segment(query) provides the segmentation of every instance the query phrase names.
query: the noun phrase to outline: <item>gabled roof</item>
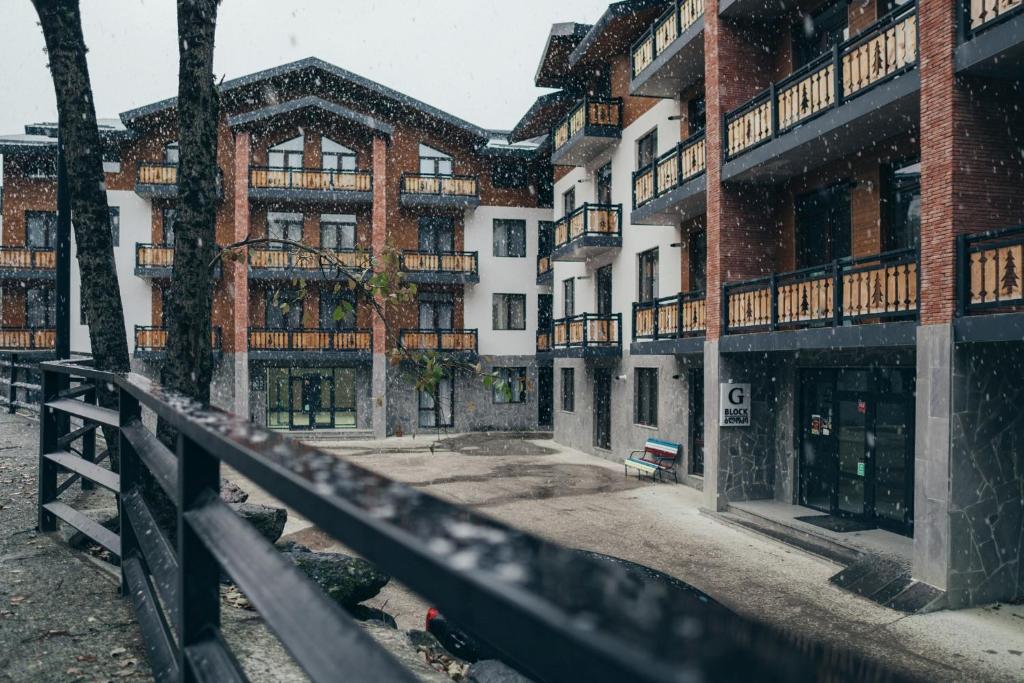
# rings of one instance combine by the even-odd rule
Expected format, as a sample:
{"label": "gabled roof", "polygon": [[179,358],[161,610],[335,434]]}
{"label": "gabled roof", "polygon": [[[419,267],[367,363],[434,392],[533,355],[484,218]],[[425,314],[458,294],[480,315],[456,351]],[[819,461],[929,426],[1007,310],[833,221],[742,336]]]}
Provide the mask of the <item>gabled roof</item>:
{"label": "gabled roof", "polygon": [[568,56],[568,65],[572,69],[607,57],[629,49],[634,39],[651,25],[656,18],[668,8],[671,3],[666,0],[624,0],[611,4]]}
{"label": "gabled roof", "polygon": [[515,141],[528,139],[547,134],[554,125],[569,112],[570,108],[578,101],[577,97],[569,91],[559,90],[539,97],[512,130],[508,139]]}
{"label": "gabled roof", "polygon": [[[25,134],[13,134],[0,136],[0,154],[6,154],[38,152],[52,153],[56,150],[58,131],[56,122],[36,122],[24,125]],[[128,138],[130,134],[118,119],[110,119],[98,118],[97,125],[102,143],[111,143]]]}
{"label": "gabled roof", "polygon": [[535,85],[539,87],[562,87],[568,67],[567,59],[572,52],[592,27],[586,24],[567,22],[553,25],[545,45],[535,76]]}
{"label": "gabled roof", "polygon": [[388,137],[393,136],[394,127],[370,116],[356,112],[347,108],[316,96],[306,96],[246,113],[228,117],[227,121],[229,128],[245,127],[251,124],[264,121],[283,114],[308,109],[315,109],[356,124],[373,132],[382,134]]}
{"label": "gabled roof", "polygon": [[[490,133],[485,129],[381,84],[314,57],[310,57],[226,81],[218,87],[220,94],[226,95],[252,85],[312,73],[342,82],[354,90],[354,94],[380,98],[388,112],[396,107],[415,112],[462,131],[484,143],[488,138]],[[176,105],[176,97],[167,99],[124,112],[120,116],[122,122],[129,127],[147,117],[173,109]]]}

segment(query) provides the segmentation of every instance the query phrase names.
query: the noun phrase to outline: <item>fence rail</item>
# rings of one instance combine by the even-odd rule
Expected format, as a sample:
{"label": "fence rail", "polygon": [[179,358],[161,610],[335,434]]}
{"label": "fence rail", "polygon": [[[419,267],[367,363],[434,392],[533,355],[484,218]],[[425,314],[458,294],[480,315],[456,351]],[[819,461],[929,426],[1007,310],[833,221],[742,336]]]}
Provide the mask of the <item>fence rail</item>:
{"label": "fence rail", "polygon": [[622,124],[622,100],[618,98],[605,98],[586,96],[572,109],[567,116],[556,125],[553,130],[553,146],[556,151],[561,148],[571,139],[580,132],[586,133],[586,129],[590,128],[609,129],[620,129]]}
{"label": "fence rail", "polygon": [[634,302],[632,308],[633,319],[632,334],[633,341],[653,341],[703,335],[706,330],[706,304],[704,292],[682,293],[648,302]]}
{"label": "fence rail", "polygon": [[915,1],[894,10],[856,36],[834,47],[831,52],[822,55],[738,108],[726,114],[724,118],[725,141],[724,150],[725,158],[730,159],[786,132],[794,127],[867,91],[872,87],[915,67],[918,59],[918,26]]}
{"label": "fence rail", "polygon": [[575,316],[557,319],[553,322],[553,348],[558,349],[604,347],[614,347],[621,348],[621,314],[600,314],[584,313]]}
{"label": "fence rail", "polygon": [[466,197],[476,197],[479,193],[479,184],[476,176],[462,176],[454,175],[446,176],[403,173],[400,179],[401,194],[423,194],[443,196]]}
{"label": "fence rail", "polygon": [[352,170],[288,168],[253,166],[250,170],[249,177],[250,187],[258,189],[287,189],[329,191],[372,192],[372,174],[365,170]]}
{"label": "fence rail", "polygon": [[737,331],[774,330],[782,328],[852,324],[889,318],[916,318],[918,309],[918,254],[914,248],[860,258],[839,260],[817,267],[724,285],[722,304],[726,333]]}
{"label": "fence rail", "polygon": [[1022,259],[1024,255],[1024,225],[1000,230],[957,236],[957,291],[957,309],[959,315],[996,308],[1013,308],[1024,304],[1024,289],[1022,285]]}
{"label": "fence rail", "polygon": [[706,169],[706,144],[704,131],[700,131],[680,143],[648,165],[633,172],[633,209],[638,208],[703,174]]}
{"label": "fence rail", "polygon": [[978,33],[988,29],[1024,11],[1024,0],[960,0],[959,7],[961,14],[961,22],[964,38],[969,39]]}
{"label": "fence rail", "polygon": [[633,79],[638,76],[680,36],[705,13],[705,0],[675,0],[661,16],[657,18],[649,30],[633,43],[630,53]]}
{"label": "fence rail", "polygon": [[478,252],[453,251],[433,252],[424,252],[412,250],[405,250],[400,255],[400,267],[402,271],[413,273],[457,273],[476,274],[478,270]]}
{"label": "fence rail", "polygon": [[55,250],[51,248],[46,248],[15,246],[0,246],[0,270],[29,271],[55,271]]}
{"label": "fence rail", "polygon": [[39,368],[39,361],[13,352],[0,352],[0,401],[0,405],[5,406],[7,412],[13,414],[19,409],[34,412],[38,411],[41,386],[41,374]]}
{"label": "fence rail", "polygon": [[554,248],[562,247],[583,236],[592,235],[612,237],[621,237],[621,205],[612,205],[584,203],[569,214],[558,220],[555,225]]}
{"label": "fence rail", "polygon": [[255,351],[360,351],[369,352],[372,348],[372,331],[367,329],[347,330],[334,330],[302,329],[290,330],[259,328],[250,328],[248,336],[249,349]]}
{"label": "fence rail", "polygon": [[478,346],[478,329],[434,329],[412,328],[410,329],[400,329],[399,334],[400,344],[406,349],[412,351],[464,352],[476,353]]}

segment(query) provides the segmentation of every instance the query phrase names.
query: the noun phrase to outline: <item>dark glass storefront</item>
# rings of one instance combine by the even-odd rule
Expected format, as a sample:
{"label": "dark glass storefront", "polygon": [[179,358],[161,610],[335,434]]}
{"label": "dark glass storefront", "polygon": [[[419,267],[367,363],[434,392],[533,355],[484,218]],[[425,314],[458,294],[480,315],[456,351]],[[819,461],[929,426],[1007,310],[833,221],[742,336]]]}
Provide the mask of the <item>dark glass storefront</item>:
{"label": "dark glass storefront", "polygon": [[799,466],[799,497],[802,505],[840,516],[852,517],[902,534],[913,535],[914,371],[906,368],[845,368],[841,369],[803,369],[800,374],[800,403],[798,430],[800,441]]}
{"label": "dark glass storefront", "polygon": [[356,428],[355,370],[348,368],[267,368],[267,424],[269,428],[298,430]]}

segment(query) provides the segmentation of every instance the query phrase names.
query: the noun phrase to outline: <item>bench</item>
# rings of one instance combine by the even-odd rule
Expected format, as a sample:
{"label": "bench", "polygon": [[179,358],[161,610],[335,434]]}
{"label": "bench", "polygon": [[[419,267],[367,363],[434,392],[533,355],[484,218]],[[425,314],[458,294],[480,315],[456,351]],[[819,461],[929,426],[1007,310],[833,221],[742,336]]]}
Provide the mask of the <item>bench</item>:
{"label": "bench", "polygon": [[649,474],[653,480],[657,477],[664,478],[665,472],[670,473],[678,484],[678,477],[674,466],[682,448],[680,444],[648,437],[643,450],[634,451],[623,461],[625,474],[631,469],[636,469],[638,479],[643,474]]}

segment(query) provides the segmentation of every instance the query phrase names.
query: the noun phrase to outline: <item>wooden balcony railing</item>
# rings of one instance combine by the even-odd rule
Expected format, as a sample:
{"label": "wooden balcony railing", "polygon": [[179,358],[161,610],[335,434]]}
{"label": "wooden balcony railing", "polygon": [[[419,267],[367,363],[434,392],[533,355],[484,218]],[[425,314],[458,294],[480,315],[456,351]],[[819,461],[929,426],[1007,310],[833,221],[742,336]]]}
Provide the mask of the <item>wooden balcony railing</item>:
{"label": "wooden balcony railing", "polygon": [[174,163],[160,163],[144,162],[139,164],[137,172],[137,181],[140,184],[151,185],[176,185],[178,164]]}
{"label": "wooden balcony railing", "polygon": [[328,191],[368,192],[372,191],[372,174],[365,170],[345,171],[330,169],[277,168],[253,166],[250,170],[250,188],[261,189],[286,189]]}
{"label": "wooden balcony railing", "polygon": [[1024,255],[1024,225],[1006,229],[959,236],[957,240],[958,269],[957,274],[957,312],[961,315],[995,309],[1014,309],[1024,304],[1024,289],[1022,285],[1022,259]]}
{"label": "wooden balcony railing", "polygon": [[609,205],[585,203],[555,223],[554,248],[565,246],[574,240],[587,235],[614,236],[621,237],[621,205]]}
{"label": "wooden balcony railing", "polygon": [[372,331],[367,329],[353,330],[334,330],[300,329],[290,330],[259,328],[249,328],[249,350],[260,351],[321,351],[368,352],[372,350]]}
{"label": "wooden balcony railing", "polygon": [[598,314],[584,313],[571,317],[556,319],[553,324],[553,349],[559,349],[601,347],[621,347],[621,314]]}
{"label": "wooden balcony railing", "polygon": [[656,20],[650,29],[634,42],[631,51],[632,77],[636,77],[646,68],[670,45],[705,13],[704,0],[675,0],[671,6]]}
{"label": "wooden balcony railing", "polygon": [[794,127],[861,94],[876,85],[916,66],[918,57],[918,32],[915,1],[896,9],[853,38],[835,46],[832,51],[819,57],[725,116],[725,156],[729,159],[782,134]]}
{"label": "wooden balcony railing", "polygon": [[552,340],[553,332],[551,328],[547,329],[538,329],[536,333],[536,349],[537,353],[544,353],[552,351]]}
{"label": "wooden balcony railing", "polygon": [[7,350],[51,350],[55,348],[56,333],[54,329],[32,328],[0,328],[0,349]]}
{"label": "wooden balcony railing", "polygon": [[400,330],[399,339],[401,346],[410,351],[463,352],[469,352],[476,353],[478,341],[478,329],[431,329],[413,328]]}
{"label": "wooden balcony railing", "polygon": [[552,272],[552,260],[550,255],[538,255],[537,262],[537,275],[542,276]]}
{"label": "wooden balcony railing", "polygon": [[44,248],[13,246],[0,246],[0,270],[29,271],[48,271],[55,270],[55,250],[51,248]]}
{"label": "wooden balcony railing", "polygon": [[979,32],[987,29],[999,23],[1024,10],[1024,0],[960,0],[959,6],[964,38],[969,39]]}
{"label": "wooden balcony railing", "polygon": [[700,131],[681,142],[650,164],[633,172],[633,208],[637,208],[703,174],[706,169],[706,144],[704,131]]}
{"label": "wooden balcony railing", "polygon": [[402,173],[400,180],[401,194],[421,194],[457,197],[476,197],[479,193],[479,186],[477,176],[444,176],[406,173]]}
{"label": "wooden balcony railing", "polygon": [[160,244],[136,243],[136,266],[144,268],[172,268],[174,261],[174,247],[170,245]]}
{"label": "wooden balcony railing", "polygon": [[877,321],[889,318],[916,318],[918,309],[918,255],[916,249],[907,249],[861,258],[840,260],[821,266],[742,282],[726,284],[723,288],[723,315],[726,333],[737,331],[774,330],[782,328],[832,326]]}
{"label": "wooden balcony railing", "polygon": [[412,273],[425,273],[478,274],[478,252],[439,252],[433,253],[408,250],[400,253],[400,268],[403,272]]}
{"label": "wooden balcony railing", "polygon": [[591,127],[620,129],[622,124],[622,100],[618,98],[600,98],[587,96],[572,109],[568,115],[553,128],[553,145],[555,150],[559,149],[580,132]]}
{"label": "wooden balcony railing", "polygon": [[250,268],[263,270],[283,270],[331,271],[339,266],[352,269],[365,269],[370,267],[370,255],[362,251],[351,249],[336,249],[333,254],[337,261],[330,258],[302,250],[289,248],[283,249],[276,249],[264,248],[259,249],[249,248],[249,262]]}
{"label": "wooden balcony railing", "polygon": [[705,293],[699,292],[681,293],[649,302],[633,303],[633,324],[632,337],[634,341],[673,339],[691,336],[700,336],[706,332],[706,310]]}
{"label": "wooden balcony railing", "polygon": [[[160,326],[146,326],[136,325],[134,330],[135,346],[135,351],[156,352],[166,351],[167,337],[167,328]],[[222,329],[218,326],[214,326],[211,331],[211,346],[213,350],[218,352],[222,350]]]}

